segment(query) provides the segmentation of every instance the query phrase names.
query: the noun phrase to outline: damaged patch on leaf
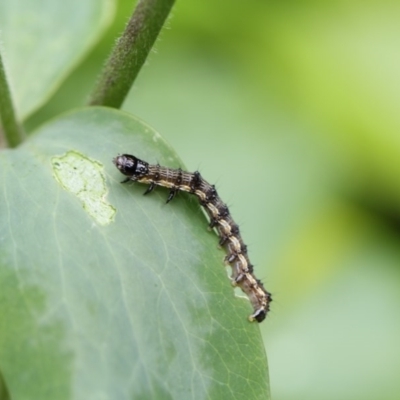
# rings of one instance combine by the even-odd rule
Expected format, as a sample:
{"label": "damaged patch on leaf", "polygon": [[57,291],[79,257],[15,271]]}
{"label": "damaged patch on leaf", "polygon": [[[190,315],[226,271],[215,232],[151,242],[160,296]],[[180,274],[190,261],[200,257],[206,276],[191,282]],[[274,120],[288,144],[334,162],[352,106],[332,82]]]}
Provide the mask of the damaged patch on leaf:
{"label": "damaged patch on leaf", "polygon": [[107,190],[104,172],[103,171],[103,165],[97,161],[91,159],[76,151],[69,151],[63,155],[51,157],[53,171],[53,175],[59,184],[66,190],[77,196],[82,203],[84,209],[95,221],[101,225],[106,225],[112,222],[114,218],[116,210],[106,199]]}

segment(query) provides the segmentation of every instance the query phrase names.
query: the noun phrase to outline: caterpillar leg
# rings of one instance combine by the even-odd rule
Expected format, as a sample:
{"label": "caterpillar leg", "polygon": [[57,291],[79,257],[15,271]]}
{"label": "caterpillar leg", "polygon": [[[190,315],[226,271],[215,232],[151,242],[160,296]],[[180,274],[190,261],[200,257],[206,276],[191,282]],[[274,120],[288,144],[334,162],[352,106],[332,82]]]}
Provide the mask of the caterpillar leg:
{"label": "caterpillar leg", "polygon": [[172,188],[170,191],[169,195],[167,199],[166,203],[168,203],[175,197],[177,190],[176,188]]}
{"label": "caterpillar leg", "polygon": [[152,192],[155,187],[155,183],[153,182],[152,181],[146,190],[143,194],[143,195],[147,195],[148,193]]}

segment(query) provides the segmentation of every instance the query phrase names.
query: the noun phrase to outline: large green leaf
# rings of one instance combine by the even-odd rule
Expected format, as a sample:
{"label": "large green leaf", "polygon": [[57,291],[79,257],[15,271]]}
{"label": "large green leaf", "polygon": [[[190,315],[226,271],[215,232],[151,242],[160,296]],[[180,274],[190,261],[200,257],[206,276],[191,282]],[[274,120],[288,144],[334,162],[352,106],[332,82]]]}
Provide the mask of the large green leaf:
{"label": "large green leaf", "polygon": [[113,0],[71,0],[67,1],[59,0],[1,0],[0,5],[0,38],[1,48],[12,90],[15,104],[20,116],[25,117],[45,102],[65,77],[99,37],[100,34],[109,23],[113,14]]}
{"label": "large green leaf", "polygon": [[119,184],[123,178],[111,162],[116,153],[129,152],[149,161],[176,167],[183,165],[158,134],[138,120],[124,113],[103,108],[89,108],[69,114],[45,125],[20,148],[0,152],[1,191],[0,196],[0,371],[12,399],[204,399],[269,399],[267,363],[258,324],[246,321],[251,309],[249,302],[234,294],[222,262],[223,252],[217,248],[217,235],[206,230],[207,222],[195,198],[181,193],[169,205],[164,204],[168,192],[160,187],[152,195],[142,196],[145,186],[138,184]]}

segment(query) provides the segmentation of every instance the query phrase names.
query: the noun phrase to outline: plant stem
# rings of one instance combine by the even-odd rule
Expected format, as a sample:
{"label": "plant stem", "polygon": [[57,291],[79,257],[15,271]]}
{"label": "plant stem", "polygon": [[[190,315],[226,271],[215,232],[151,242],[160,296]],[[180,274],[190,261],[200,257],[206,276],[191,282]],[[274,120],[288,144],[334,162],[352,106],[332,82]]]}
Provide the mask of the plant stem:
{"label": "plant stem", "polygon": [[89,105],[101,105],[119,108],[122,104],[150,51],[173,5],[175,0],[140,0],[123,34],[118,40],[106,64],[90,97]]}
{"label": "plant stem", "polygon": [[2,124],[3,130],[0,129],[0,133],[4,132],[5,139],[9,147],[15,147],[21,143],[24,139],[24,134],[22,126],[17,122],[16,116],[12,102],[11,96],[2,59],[0,53],[0,117]]}
{"label": "plant stem", "polygon": [[0,373],[0,399],[3,400],[8,400],[10,399],[7,388],[4,382],[3,376]]}

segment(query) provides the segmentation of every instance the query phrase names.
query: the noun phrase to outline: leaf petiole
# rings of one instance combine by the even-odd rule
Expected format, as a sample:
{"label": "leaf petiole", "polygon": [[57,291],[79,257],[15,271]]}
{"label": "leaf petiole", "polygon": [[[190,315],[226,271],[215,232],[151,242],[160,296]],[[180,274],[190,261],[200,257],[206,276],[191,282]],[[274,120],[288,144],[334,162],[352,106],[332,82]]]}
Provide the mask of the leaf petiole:
{"label": "leaf petiole", "polygon": [[146,59],[173,5],[175,0],[140,0],[123,34],[117,41],[92,92],[89,102],[90,105],[100,105],[119,108],[123,102]]}
{"label": "leaf petiole", "polygon": [[4,136],[4,138],[0,137],[0,142],[6,142],[9,147],[15,147],[19,145],[24,139],[24,134],[22,126],[18,123],[12,101],[11,94],[7,80],[2,58],[0,53],[0,119],[2,123],[2,128],[0,131],[0,136]]}

